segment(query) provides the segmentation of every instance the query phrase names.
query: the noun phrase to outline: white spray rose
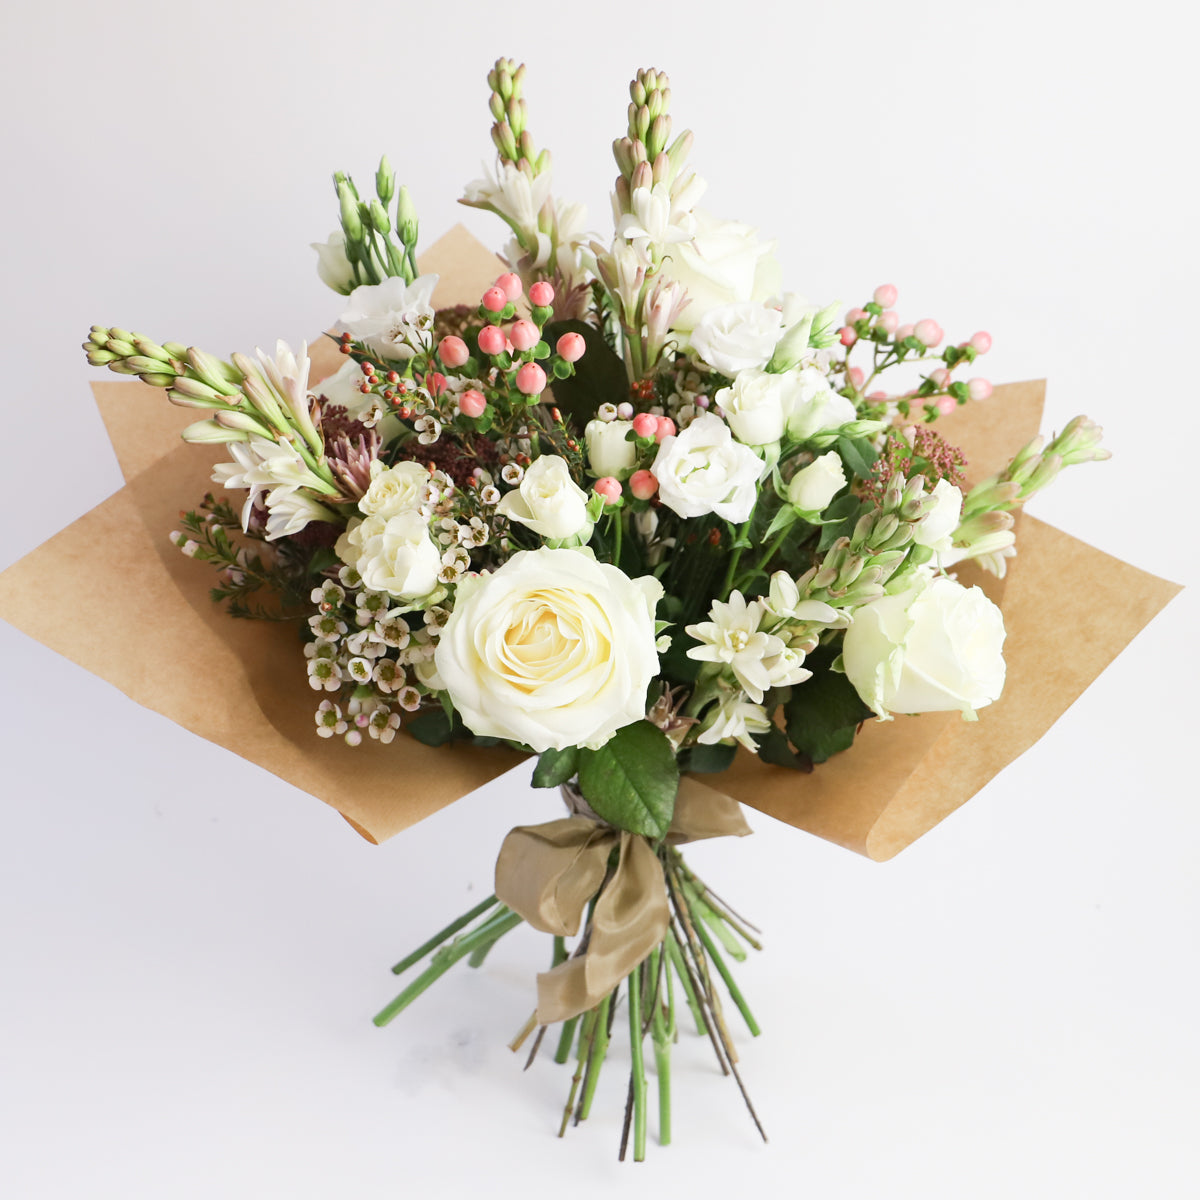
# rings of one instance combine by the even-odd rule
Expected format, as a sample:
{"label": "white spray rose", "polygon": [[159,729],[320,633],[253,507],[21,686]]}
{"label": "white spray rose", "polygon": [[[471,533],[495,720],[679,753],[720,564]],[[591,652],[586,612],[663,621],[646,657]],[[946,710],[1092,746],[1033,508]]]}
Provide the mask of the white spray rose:
{"label": "white spray rose", "polygon": [[343,231],[339,229],[330,234],[326,242],[309,244],[318,253],[318,270],[319,279],[334,291],[344,295],[352,291],[354,280],[354,270],[345,253],[345,240]]}
{"label": "white spray rose", "polygon": [[930,511],[913,527],[913,543],[933,549],[942,565],[948,564],[953,536],[960,522],[963,500],[962,492],[946,479],[940,479],[931,493],[934,503]]}
{"label": "white spray rose", "polygon": [[782,438],[785,425],[785,411],[794,405],[793,394],[798,384],[793,376],[768,373],[760,369],[748,369],[738,373],[731,387],[719,390],[714,396],[736,438],[745,444],[759,446],[777,442]]}
{"label": "white spray rose", "polygon": [[364,515],[387,518],[420,507],[423,491],[429,480],[429,473],[425,467],[414,461],[403,461],[389,468],[376,459],[371,465],[372,480],[365,495],[359,501],[358,508]]}
{"label": "white spray rose", "polygon": [[827,507],[834,497],[848,482],[841,459],[836,452],[831,451],[820,456],[796,473],[789,483],[787,492],[789,503],[803,512],[820,513]]}
{"label": "white spray rose", "polygon": [[621,727],[644,718],[646,689],[658,672],[654,611],[664,589],[652,576],[631,579],[614,566],[597,562],[588,552],[544,548],[518,553],[491,575],[465,577],[458,585],[455,606],[438,643],[434,664],[448,694],[467,726],[478,735],[515,740],[538,752],[580,745],[598,749]]}
{"label": "white spray rose", "polygon": [[1006,678],[1002,649],[1005,636],[1002,614],[978,587],[966,588],[950,578],[921,571],[908,590],[881,598],[856,610],[842,647],[845,673],[865,703],[882,719],[894,712],[961,711],[965,719],[974,719],[976,710],[999,698]]}
{"label": "white spray rose", "polygon": [[711,309],[695,324],[691,339],[692,350],[708,365],[732,378],[741,370],[764,367],[772,357],[775,346],[783,332],[781,312],[749,301]]}
{"label": "white spray rose", "polygon": [[438,586],[438,574],[441,568],[441,553],[430,537],[426,519],[419,511],[407,510],[390,517],[370,516],[351,524],[337,542],[336,551],[344,562],[358,571],[367,589],[383,592],[403,600],[421,599],[430,595]]}
{"label": "white spray rose", "polygon": [[776,242],[758,241],[755,229],[740,222],[719,220],[703,210],[695,209],[696,232],[692,240],[670,248],[660,272],[667,278],[680,283],[686,288],[690,302],[675,322],[675,329],[685,332],[693,329],[698,320],[715,307],[751,300],[759,304],[779,294],[782,286],[782,268],[774,256]]}
{"label": "white spray rose", "polygon": [[751,448],[734,441],[728,426],[715,414],[704,413],[677,435],[663,438],[651,471],[658,481],[661,501],[683,518],[697,517],[711,512],[728,521],[740,523],[748,519],[757,499],[757,485],[765,466]]}
{"label": "white spray rose", "polygon": [[587,515],[588,496],[572,480],[567,462],[559,456],[543,455],[535,460],[524,475],[518,489],[504,495],[497,506],[499,513],[528,527],[544,539],[557,541],[577,537],[584,542],[590,537],[592,526]]}
{"label": "white spray rose", "polygon": [[599,477],[609,476],[622,479],[632,472],[637,460],[637,448],[632,441],[626,440],[626,436],[632,429],[632,421],[624,420],[605,421],[600,419],[593,419],[586,425],[585,434],[590,473]]}
{"label": "white spray rose", "polygon": [[793,406],[787,414],[787,429],[790,436],[797,441],[804,441],[822,432],[835,429],[856,419],[857,413],[853,402],[834,391],[827,377],[816,367],[805,367],[794,373],[798,385],[793,397]]}

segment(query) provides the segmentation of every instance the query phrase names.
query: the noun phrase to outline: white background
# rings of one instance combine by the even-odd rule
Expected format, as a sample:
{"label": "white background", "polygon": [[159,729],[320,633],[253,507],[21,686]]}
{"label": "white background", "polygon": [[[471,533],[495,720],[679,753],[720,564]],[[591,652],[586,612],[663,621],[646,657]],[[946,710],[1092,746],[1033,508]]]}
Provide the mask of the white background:
{"label": "white background", "polygon": [[1134,564],[1190,585],[1035,748],[900,859],[880,867],[758,816],[753,840],[697,847],[693,862],[768,930],[769,950],[741,972],[766,1034],[742,1041],[744,1073],[772,1140],[765,1148],[699,1039],[677,1048],[676,1143],[639,1168],[615,1163],[626,1050],[616,1049],[591,1122],[554,1139],[568,1074],[545,1059],[526,1075],[503,1045],[526,1018],[545,947],[527,930],[511,936],[480,973],[460,970],[384,1032],[368,1019],[394,992],[389,963],[489,889],[494,851],[508,826],[555,816],[554,800],[508,778],[375,849],[323,805],[151,713],[1,624],[0,1192],[16,1197],[323,1197],[642,1194],[924,1198],[1193,1196],[1196,1181],[1197,918],[1195,383],[1194,16],[1183,5],[968,5],[458,4],[436,16],[409,3],[111,3],[41,3],[7,14],[3,162],[5,491],[0,566],[15,560],[118,488],[122,480],[91,401],[80,343],[94,320],[226,351],[312,335],[336,317],[338,299],[317,282],[308,245],[334,228],[333,168],[367,179],[384,151],[416,197],[427,242],[458,220],[498,246],[500,223],[453,203],[490,151],[484,74],[502,52],[528,60],[532,132],[555,152],[558,193],[584,199],[602,229],[631,71],[648,64],[671,72],[676,122],[697,132],[693,162],[710,183],[706,206],[777,236],[788,286],[815,299],[863,303],[878,282],[896,282],[906,319],[935,315],[955,341],[987,327],[997,347],[981,366],[996,381],[1049,376],[1048,428],[1084,410],[1105,425],[1114,460],[1071,472],[1031,507],[1041,517]]}

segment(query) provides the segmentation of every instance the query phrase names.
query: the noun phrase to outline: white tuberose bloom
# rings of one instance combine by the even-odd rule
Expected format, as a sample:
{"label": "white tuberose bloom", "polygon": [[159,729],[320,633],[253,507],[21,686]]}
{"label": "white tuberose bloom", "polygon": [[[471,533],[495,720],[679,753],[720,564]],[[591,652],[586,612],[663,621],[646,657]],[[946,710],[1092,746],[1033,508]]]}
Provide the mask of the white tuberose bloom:
{"label": "white tuberose bloom", "polygon": [[420,276],[408,285],[401,276],[392,276],[376,285],[364,285],[352,290],[336,327],[339,332],[348,332],[382,357],[395,360],[407,360],[430,345],[434,311],[431,301],[439,276],[431,274]]}
{"label": "white tuberose bloom", "polygon": [[545,539],[559,541],[575,537],[585,542],[591,534],[592,526],[587,515],[588,496],[572,480],[567,462],[557,455],[542,455],[534,461],[522,478],[518,489],[505,494],[497,506],[497,512],[526,526]]}
{"label": "white tuberose bloom", "polygon": [[269,499],[277,492],[286,494],[304,486],[323,492],[330,492],[328,485],[310,470],[299,453],[286,442],[277,443],[261,438],[253,438],[246,442],[229,444],[229,450],[236,462],[215,464],[212,476],[213,481],[229,489],[249,489],[249,494],[242,509],[242,526],[246,530],[256,500],[265,494]]}
{"label": "white tuberose bloom", "polygon": [[465,205],[494,211],[524,232],[537,233],[538,217],[550,193],[552,185],[552,174],[549,168],[534,176],[506,161],[500,164],[494,176],[484,165],[484,176],[467,184],[462,201]]}
{"label": "white tuberose bloom", "polygon": [[711,512],[728,521],[741,523],[749,518],[758,497],[757,484],[765,465],[750,448],[734,441],[728,426],[716,414],[704,413],[679,434],[663,438],[651,471],[658,481],[661,501],[683,518],[697,517]]}
{"label": "white tuberose bloom", "polygon": [[764,691],[773,686],[787,686],[809,678],[812,673],[801,666],[803,657],[790,651],[781,638],[758,629],[766,609],[760,600],[747,603],[741,593],[735,589],[727,602],[715,601],[709,614],[712,620],[685,627],[686,632],[702,644],[688,650],[687,655],[694,660],[729,665],[737,681],[750,698],[757,703],[762,702]]}
{"label": "white tuberose bloom", "polygon": [[735,739],[751,752],[758,750],[751,735],[767,733],[772,726],[764,708],[759,704],[748,701],[739,694],[734,693],[724,697],[717,708],[710,708],[704,727],[697,737],[697,741],[702,744],[711,744]]}
{"label": "white tuberose bloom", "polygon": [[434,661],[444,687],[467,726],[479,735],[515,740],[539,752],[576,746],[599,748],[620,728],[644,717],[646,690],[658,671],[654,611],[664,589],[650,576],[632,580],[613,565],[599,563],[589,554],[575,550],[542,548],[518,553],[492,574],[466,577],[458,584],[455,605],[439,640]]}
{"label": "white tuberose bloom", "polygon": [[764,367],[772,357],[776,345],[783,331],[780,310],[749,302],[714,307],[697,321],[691,336],[692,350],[708,365],[732,378],[740,371]]}
{"label": "white tuberose bloom", "polygon": [[843,644],[844,671],[864,702],[882,719],[894,712],[961,711],[965,719],[975,719],[975,711],[999,698],[1006,678],[1002,649],[1005,636],[1002,613],[978,587],[966,588],[947,577],[936,577],[923,569],[908,590],[872,602],[857,609]]}

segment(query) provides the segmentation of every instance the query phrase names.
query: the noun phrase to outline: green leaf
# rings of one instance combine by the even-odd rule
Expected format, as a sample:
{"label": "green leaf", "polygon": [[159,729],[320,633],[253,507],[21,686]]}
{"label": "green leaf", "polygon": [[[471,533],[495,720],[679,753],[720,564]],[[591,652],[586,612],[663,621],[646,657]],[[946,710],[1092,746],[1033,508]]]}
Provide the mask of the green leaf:
{"label": "green leaf", "polygon": [[727,769],[735,758],[737,745],[716,744],[695,744],[688,752],[687,770],[697,774],[718,773]]}
{"label": "green leaf", "polygon": [[878,456],[869,441],[864,438],[850,438],[839,436],[836,443],[839,454],[845,464],[855,476],[865,479],[871,474],[872,467]]}
{"label": "green leaf", "polygon": [[436,747],[446,744],[454,738],[456,733],[452,719],[444,710],[434,709],[422,713],[404,723],[404,729],[413,737],[424,744]]}
{"label": "green leaf", "polygon": [[307,570],[309,575],[315,575],[319,574],[340,561],[332,547],[321,547],[314,552],[308,564]]}
{"label": "green leaf", "polygon": [[614,827],[655,839],[665,836],[672,818],[679,779],[679,771],[673,747],[663,732],[646,720],[622,727],[600,750],[580,750],[579,783],[584,797],[599,816]]}
{"label": "green leaf", "polygon": [[815,663],[811,656],[806,664],[814,669],[813,677],[794,687],[791,697],[785,706],[788,738],[795,747],[815,763],[823,762],[834,754],[849,748],[853,741],[859,724],[872,715],[846,676],[833,672],[820,655]]}
{"label": "green leaf", "polygon": [[575,776],[578,770],[579,752],[578,747],[569,747],[563,750],[548,749],[541,754],[532,774],[532,786],[538,788],[548,788],[560,786]]}
{"label": "green leaf", "polygon": [[798,755],[792,748],[786,735],[777,726],[772,726],[768,732],[756,741],[758,746],[758,755],[761,760],[770,764],[811,773],[813,765],[812,760],[806,756]]}
{"label": "green leaf", "polygon": [[586,344],[585,352],[575,365],[575,373],[567,379],[555,379],[553,386],[555,403],[573,422],[577,429],[582,430],[603,402],[618,403],[629,398],[629,384],[624,363],[610,347],[599,330],[583,321],[571,320],[551,323],[543,330],[547,342],[554,345],[564,333],[575,332],[582,336]]}

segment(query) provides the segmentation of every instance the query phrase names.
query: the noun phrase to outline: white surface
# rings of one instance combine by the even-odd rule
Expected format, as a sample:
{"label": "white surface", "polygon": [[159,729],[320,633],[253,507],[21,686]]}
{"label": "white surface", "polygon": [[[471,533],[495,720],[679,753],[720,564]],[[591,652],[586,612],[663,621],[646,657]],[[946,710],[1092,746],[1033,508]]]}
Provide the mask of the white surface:
{"label": "white surface", "polygon": [[1033,511],[1107,551],[1190,585],[1043,740],[941,828],[883,867],[758,817],[752,841],[697,847],[695,864],[769,930],[769,950],[740,973],[767,1035],[742,1041],[744,1073],[773,1141],[764,1148],[700,1040],[677,1048],[676,1144],[637,1168],[614,1161],[625,1082],[617,1048],[592,1120],[560,1143],[553,1136],[568,1077],[547,1058],[525,1076],[503,1045],[526,1017],[545,948],[527,931],[511,936],[480,973],[461,970],[384,1032],[368,1019],[394,992],[388,964],[488,888],[495,848],[508,826],[554,815],[553,800],[506,779],[379,849],[360,841],[331,810],[158,717],[1,624],[4,837],[0,857],[0,1191],[15,1197],[261,1197],[663,1194],[903,1198],[1194,1196],[1196,1172],[1198,813],[1193,769],[1197,640],[1192,334],[1196,275],[1191,62],[1197,20],[1183,6],[963,5],[533,7],[461,4],[439,18],[405,4],[208,3],[31,5],[9,14],[3,104],[7,482],[0,565],[15,560],[120,486],[78,345],[94,320],[225,351],[314,334],[338,312],[306,249],[336,224],[329,172],[343,166],[365,181],[384,150],[413,189],[428,240],[457,220],[499,245],[500,223],[452,203],[490,149],[484,73],[500,52],[528,60],[532,132],[556,153],[558,192],[587,200],[597,227],[607,224],[608,143],[623,130],[626,80],[639,64],[671,72],[677,123],[698,133],[693,161],[710,182],[708,206],[777,235],[789,288],[860,304],[879,281],[896,282],[905,316],[935,315],[956,340],[988,327],[997,347],[982,365],[994,380],[1050,376],[1048,428],[1083,410],[1105,424],[1115,459],[1069,473]]}

